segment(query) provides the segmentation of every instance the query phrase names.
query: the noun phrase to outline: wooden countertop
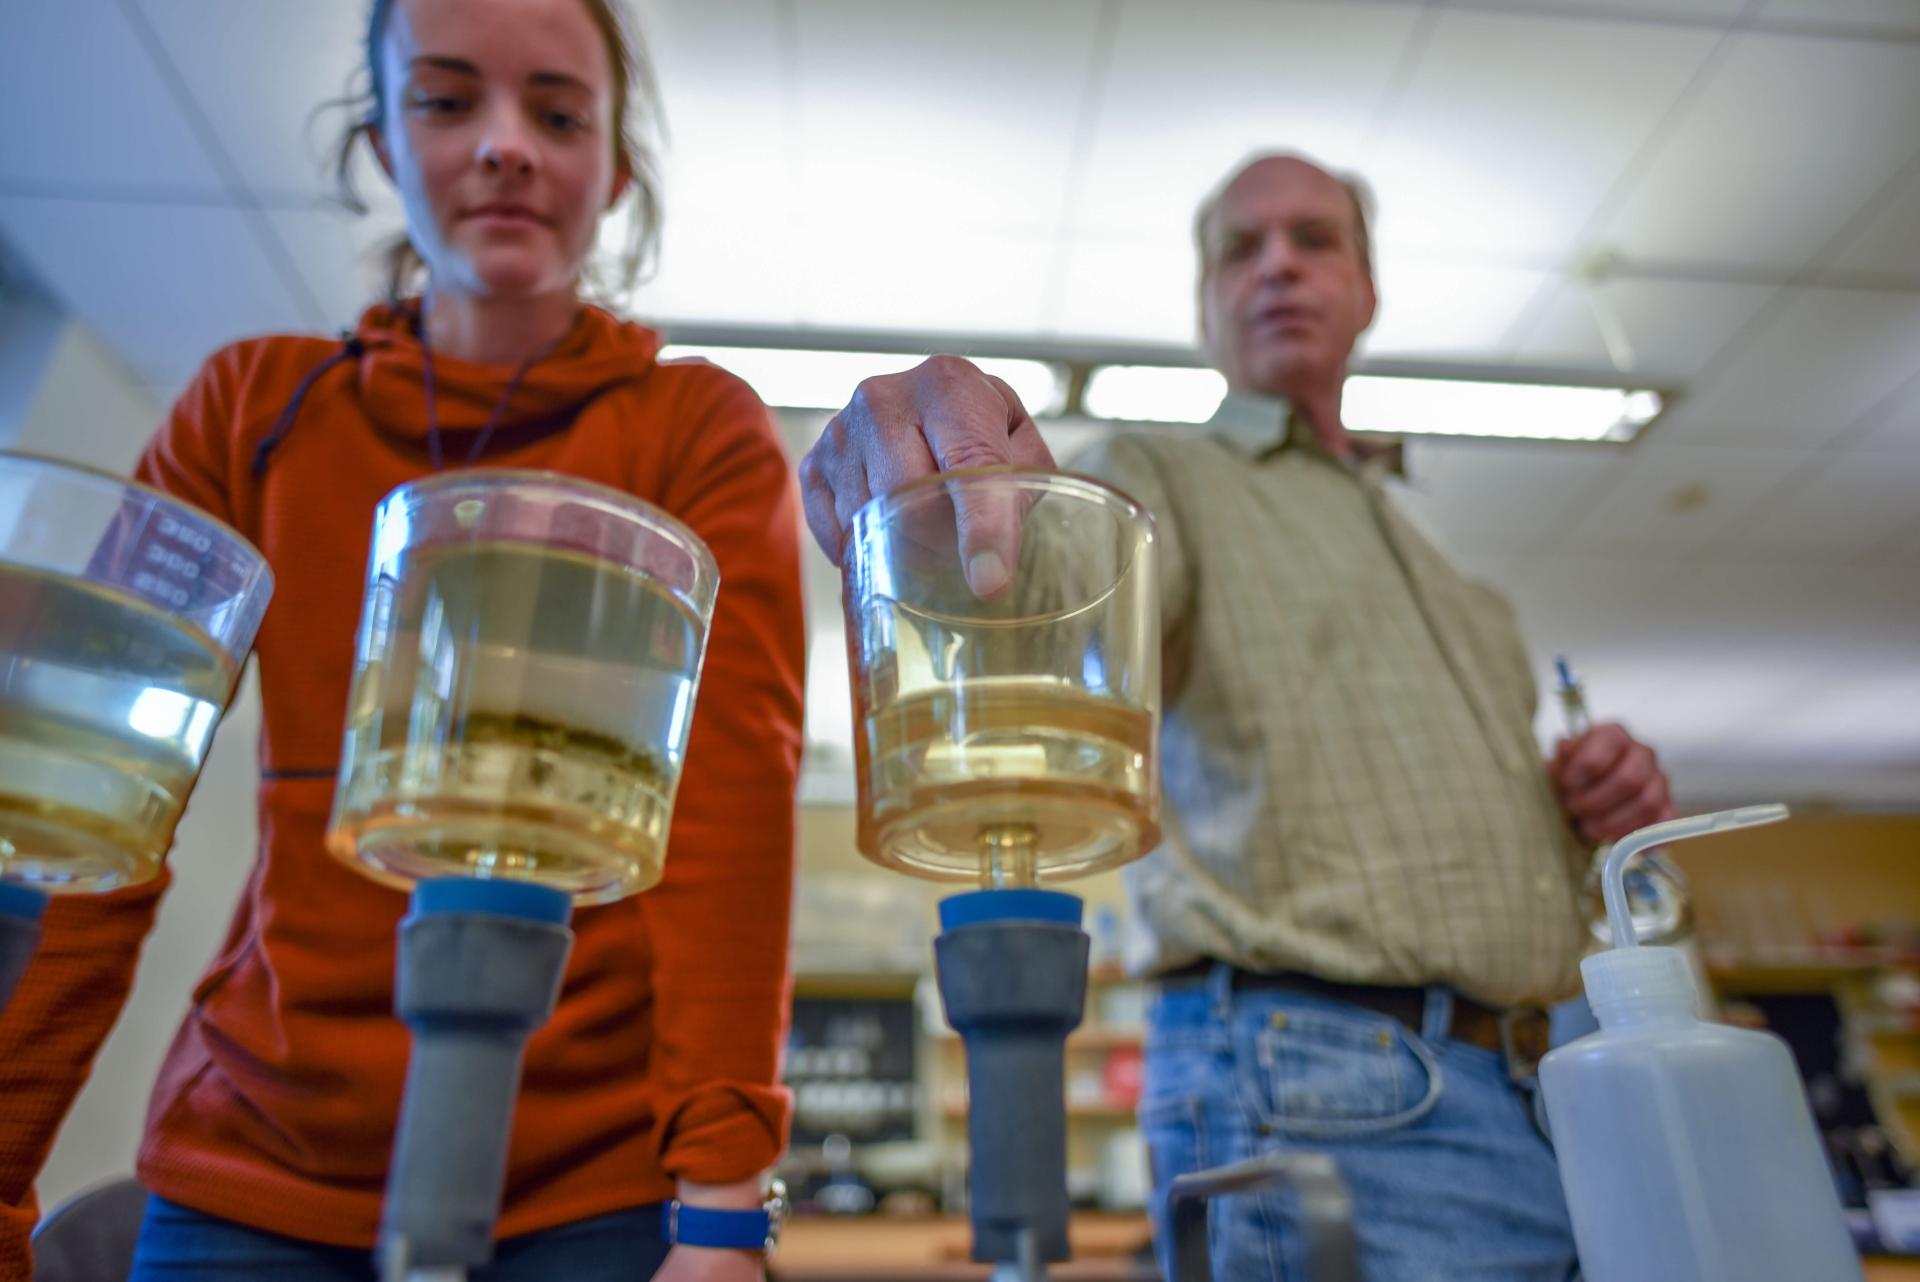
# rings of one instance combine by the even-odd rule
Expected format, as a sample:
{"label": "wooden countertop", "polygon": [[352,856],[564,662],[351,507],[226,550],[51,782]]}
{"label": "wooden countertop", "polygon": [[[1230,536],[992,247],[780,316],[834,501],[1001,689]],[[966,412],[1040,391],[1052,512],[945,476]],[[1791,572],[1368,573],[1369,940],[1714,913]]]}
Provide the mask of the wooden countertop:
{"label": "wooden countertop", "polygon": [[[964,1218],[901,1219],[882,1216],[840,1218],[808,1216],[789,1220],[768,1272],[775,1282],[900,1282],[923,1279],[966,1280],[987,1278],[990,1267],[970,1261],[971,1229]],[[1049,1277],[1060,1282],[1158,1282],[1158,1270],[1132,1258],[1150,1242],[1150,1230],[1145,1215],[1075,1214],[1069,1226],[1074,1261],[1049,1267]]]}

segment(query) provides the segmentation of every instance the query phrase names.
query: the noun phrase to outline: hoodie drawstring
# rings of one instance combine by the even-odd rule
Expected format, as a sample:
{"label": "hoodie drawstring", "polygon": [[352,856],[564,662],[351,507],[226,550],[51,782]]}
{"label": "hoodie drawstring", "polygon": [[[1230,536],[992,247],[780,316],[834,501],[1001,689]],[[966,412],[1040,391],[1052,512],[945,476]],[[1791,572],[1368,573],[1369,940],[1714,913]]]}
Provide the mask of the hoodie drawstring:
{"label": "hoodie drawstring", "polygon": [[[551,354],[565,337],[564,332],[560,337],[525,359],[516,369],[470,448],[462,467],[473,467],[498,427],[510,402],[524,378],[533,367]],[[436,380],[432,348],[426,334],[424,318],[419,333],[423,362],[423,385],[427,423],[427,435],[431,469],[436,474],[443,470],[444,461],[435,401]]]}
{"label": "hoodie drawstring", "polygon": [[[290,434],[309,390],[323,375],[346,361],[359,359],[366,351],[364,342],[353,333],[342,332],[342,349],[329,355],[300,381],[270,430],[255,449],[251,471],[256,478],[263,475],[271,455]],[[463,466],[470,467],[478,460],[501,422],[511,401],[530,369],[553,353],[567,334],[562,335],[520,363],[466,455]],[[432,472],[439,473],[444,465],[440,428],[437,421],[435,369],[432,350],[422,325],[419,332],[423,361],[422,369],[428,448]]]}
{"label": "hoodie drawstring", "polygon": [[257,478],[263,475],[271,454],[289,435],[309,390],[320,377],[346,361],[359,359],[365,351],[363,342],[351,332],[342,332],[342,350],[331,354],[303,378],[297,386],[269,432],[256,447],[252,462],[252,475]]}

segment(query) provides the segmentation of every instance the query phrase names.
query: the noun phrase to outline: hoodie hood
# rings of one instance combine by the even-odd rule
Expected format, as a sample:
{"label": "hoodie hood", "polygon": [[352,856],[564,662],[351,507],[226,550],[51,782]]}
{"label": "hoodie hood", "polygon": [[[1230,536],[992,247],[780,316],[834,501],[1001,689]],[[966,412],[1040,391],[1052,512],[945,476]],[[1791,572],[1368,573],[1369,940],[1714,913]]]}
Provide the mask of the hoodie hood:
{"label": "hoodie hood", "polygon": [[[611,388],[643,378],[655,366],[661,341],[656,331],[617,318],[597,306],[583,305],[572,329],[558,346],[528,369],[500,414],[499,427],[506,430],[573,419],[581,408]],[[381,431],[418,440],[427,434],[425,383],[426,358],[419,331],[420,299],[371,306],[360,319],[355,336],[363,347],[358,360],[357,389],[366,414]],[[513,379],[517,367],[462,361],[436,351],[433,355],[434,409],[441,432],[475,432],[486,425]]]}

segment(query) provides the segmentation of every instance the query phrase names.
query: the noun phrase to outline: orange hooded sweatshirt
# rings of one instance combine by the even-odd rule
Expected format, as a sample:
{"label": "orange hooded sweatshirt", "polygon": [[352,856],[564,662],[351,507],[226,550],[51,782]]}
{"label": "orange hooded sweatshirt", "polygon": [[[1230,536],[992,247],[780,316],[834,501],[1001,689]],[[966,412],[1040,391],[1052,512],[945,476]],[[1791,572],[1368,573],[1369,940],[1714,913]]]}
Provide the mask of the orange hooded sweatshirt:
{"label": "orange hooded sweatshirt", "polygon": [[[547,469],[614,485],[686,521],[715,554],[722,578],[661,885],[628,900],[575,912],[576,941],[555,1016],[528,1043],[498,1233],[507,1237],[671,1197],[675,1178],[731,1183],[772,1164],[785,1142],[790,1102],[777,1077],[789,984],[787,945],[802,707],[803,635],[795,480],[767,412],[745,383],[708,364],[658,364],[656,334],[588,307],[566,339],[515,388],[479,465]],[[258,855],[225,941],[199,985],[155,1087],[137,1173],[151,1191],[193,1208],[278,1233],[339,1245],[372,1245],[408,1052],[408,1033],[391,1011],[395,932],[408,898],[356,874],[323,851],[375,505],[396,485],[429,473],[422,354],[412,306],[369,309],[352,341],[280,336],[235,343],[207,361],[139,462],[137,476],[230,522],[266,553],[278,583],[256,645],[263,701]],[[0,1278],[25,1277],[35,1175],[126,996],[165,878],[113,895],[57,899],[45,918],[43,946],[0,1022]],[[462,466],[514,371],[434,356],[436,410],[447,467]]]}

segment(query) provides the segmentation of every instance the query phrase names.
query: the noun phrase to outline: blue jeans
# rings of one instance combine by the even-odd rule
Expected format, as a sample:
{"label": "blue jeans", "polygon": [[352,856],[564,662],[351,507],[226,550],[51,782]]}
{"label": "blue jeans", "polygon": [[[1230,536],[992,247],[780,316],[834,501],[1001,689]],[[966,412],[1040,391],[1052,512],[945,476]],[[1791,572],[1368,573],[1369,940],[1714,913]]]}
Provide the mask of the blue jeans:
{"label": "blue jeans", "polygon": [[[130,1282],[208,1282],[271,1279],[275,1282],[376,1282],[374,1256],[369,1250],[325,1245],[277,1235],[198,1212],[155,1196],[150,1199],[138,1241]],[[473,1282],[542,1282],[560,1278],[570,1282],[641,1282],[652,1277],[667,1254],[658,1203],[500,1241],[496,1246],[494,1263],[469,1274]]]}
{"label": "blue jeans", "polygon": [[[1275,989],[1233,991],[1229,969],[1218,965],[1209,979],[1167,984],[1150,1012],[1140,1124],[1152,1155],[1154,1226],[1163,1266],[1170,1269],[1166,1190],[1174,1176],[1288,1147],[1331,1154],[1352,1194],[1362,1275],[1366,1282],[1564,1282],[1578,1276],[1574,1242],[1553,1152],[1534,1121],[1531,1098],[1510,1083],[1500,1054],[1444,1037],[1452,1012],[1451,990],[1430,989],[1420,1035],[1387,1016],[1338,1001]],[[1209,1240],[1215,1279],[1317,1282],[1306,1270],[1304,1244],[1287,1194],[1270,1191],[1222,1197],[1211,1208]]]}

